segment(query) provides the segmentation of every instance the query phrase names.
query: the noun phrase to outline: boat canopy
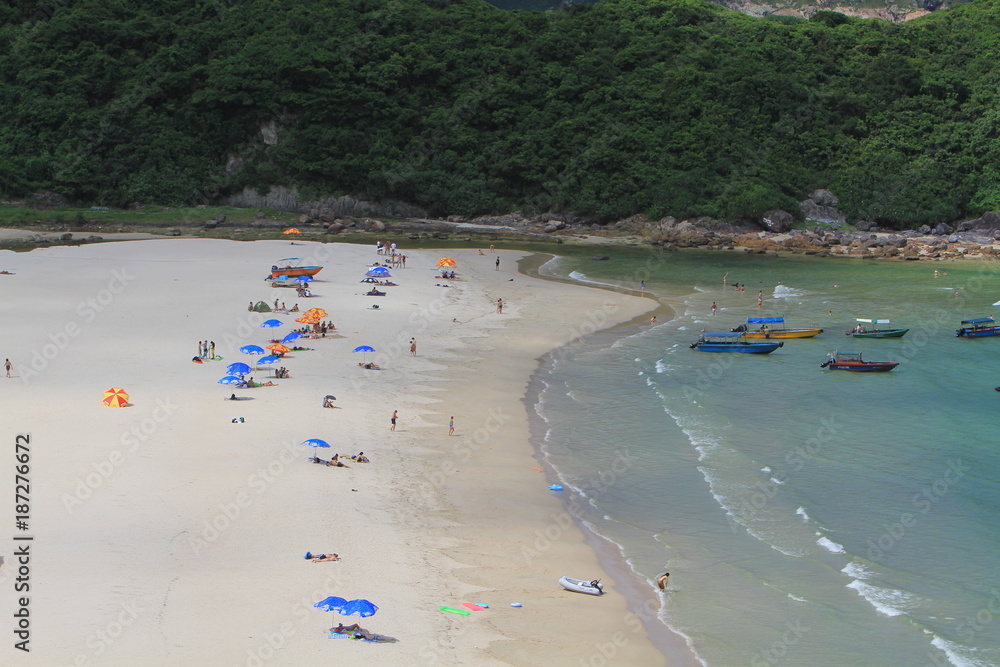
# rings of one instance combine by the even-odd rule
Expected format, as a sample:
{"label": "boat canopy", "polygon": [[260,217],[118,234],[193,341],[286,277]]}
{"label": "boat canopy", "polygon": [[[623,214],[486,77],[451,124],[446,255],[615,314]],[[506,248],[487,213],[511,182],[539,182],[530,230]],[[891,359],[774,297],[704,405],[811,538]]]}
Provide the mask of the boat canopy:
{"label": "boat canopy", "polygon": [[752,318],[747,318],[747,324],[761,324],[784,323],[784,317],[754,317]]}
{"label": "boat canopy", "polygon": [[995,321],[993,317],[987,317],[985,318],[980,318],[964,320],[960,323],[964,325],[967,324],[973,325],[980,324],[994,323]]}
{"label": "boat canopy", "polygon": [[834,352],[831,356],[837,361],[855,361],[859,362],[863,361],[862,357],[860,352]]}
{"label": "boat canopy", "polygon": [[299,258],[287,258],[278,260],[276,261],[280,262],[299,262],[303,261]]}
{"label": "boat canopy", "polygon": [[744,336],[743,332],[703,332],[701,335],[706,338],[710,337],[715,338],[739,338]]}
{"label": "boat canopy", "polygon": [[890,319],[877,319],[857,318],[857,322],[863,323],[884,324],[890,324]]}

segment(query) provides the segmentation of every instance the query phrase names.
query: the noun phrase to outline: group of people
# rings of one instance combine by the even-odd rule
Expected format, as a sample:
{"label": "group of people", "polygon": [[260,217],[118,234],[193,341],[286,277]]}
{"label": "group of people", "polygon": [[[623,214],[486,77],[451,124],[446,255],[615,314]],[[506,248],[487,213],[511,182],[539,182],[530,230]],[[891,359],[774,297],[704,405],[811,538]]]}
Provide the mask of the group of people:
{"label": "group of people", "polygon": [[[285,313],[294,313],[301,312],[297,303],[290,309],[287,308],[284,302],[281,302],[279,308],[279,301],[276,299],[272,308],[272,312]],[[253,309],[251,303],[251,310]]]}
{"label": "group of people", "polygon": [[406,256],[397,252],[397,246],[395,242],[389,243],[380,240],[376,242],[376,250],[378,255],[389,255],[388,266],[394,268],[405,268]]}
{"label": "group of people", "polygon": [[198,341],[199,350],[197,358],[204,359],[214,359],[216,355],[215,352],[215,345],[214,341]]}

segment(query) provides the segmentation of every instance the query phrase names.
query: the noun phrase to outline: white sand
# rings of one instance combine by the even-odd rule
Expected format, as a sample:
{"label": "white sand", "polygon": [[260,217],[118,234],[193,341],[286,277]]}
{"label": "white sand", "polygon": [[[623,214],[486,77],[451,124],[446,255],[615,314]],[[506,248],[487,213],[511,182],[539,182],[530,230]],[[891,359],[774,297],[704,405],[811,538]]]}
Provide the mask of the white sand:
{"label": "white sand", "polygon": [[[501,271],[474,250],[451,251],[463,280],[443,289],[433,267],[441,251],[413,251],[384,298],[362,296],[366,264],[383,259],[367,246],[164,239],[0,253],[0,268],[16,274],[1,277],[0,355],[14,363],[14,379],[0,378],[1,497],[7,499],[3,553],[0,664],[26,664],[13,646],[13,553],[14,439],[21,432],[31,436],[31,602],[31,660],[44,665],[222,665],[441,664],[650,665],[665,662],[547,486],[530,444],[523,396],[537,357],[587,330],[631,319],[649,309],[650,301],[520,276],[514,269],[520,253],[501,251]],[[298,343],[315,349],[288,355],[292,379],[274,380],[279,386],[235,391],[254,400],[224,402],[233,389],[217,384],[229,362],[247,360],[236,348],[281,337],[291,328],[259,329],[263,316],[246,312],[250,300],[327,309],[339,335]],[[314,299],[297,299],[291,289],[271,289],[263,279],[275,259],[294,255],[326,267],[313,285]],[[318,454],[365,452],[373,462],[344,469],[311,464],[306,438],[323,438],[335,446]],[[328,595],[370,599],[381,608],[371,619],[313,610],[312,604]],[[562,591],[555,582],[561,575],[602,577],[610,594],[597,598]],[[327,629],[341,620],[399,640],[379,645],[326,636]],[[214,340],[224,360],[197,364],[190,361],[200,339]],[[101,405],[102,392],[112,386],[128,390],[133,407],[114,409]],[[358,345],[371,345],[382,371],[361,370]],[[467,602],[487,602],[491,609],[463,616],[440,612]],[[338,552],[343,561],[317,564],[302,559],[305,552]],[[338,409],[320,408],[324,394],[336,394]],[[389,415],[400,410],[397,432],[389,432]],[[408,355],[409,337],[417,337],[418,357]],[[456,436],[446,436],[450,415],[456,416]],[[501,316],[494,312],[498,296],[508,302]]]}

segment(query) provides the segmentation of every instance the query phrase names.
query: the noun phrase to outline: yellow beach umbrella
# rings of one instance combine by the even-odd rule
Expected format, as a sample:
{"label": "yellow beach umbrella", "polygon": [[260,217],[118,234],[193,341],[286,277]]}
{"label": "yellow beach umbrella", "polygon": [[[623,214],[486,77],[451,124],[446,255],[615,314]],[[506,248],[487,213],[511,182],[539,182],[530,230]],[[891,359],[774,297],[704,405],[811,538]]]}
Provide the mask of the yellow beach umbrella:
{"label": "yellow beach umbrella", "polygon": [[279,343],[275,343],[267,346],[266,345],[267,349],[271,350],[276,353],[281,354],[287,353],[292,351],[291,348]]}
{"label": "yellow beach umbrella", "polygon": [[438,260],[437,264],[437,268],[443,268],[447,267],[449,268],[453,268],[457,266],[457,264],[455,260],[449,257],[443,257]]}
{"label": "yellow beach umbrella", "polygon": [[109,407],[124,407],[128,405],[129,395],[124,389],[112,387],[104,392],[102,402]]}
{"label": "yellow beach umbrella", "polygon": [[304,315],[301,317],[295,319],[295,322],[312,325],[318,323],[321,317],[315,316]]}
{"label": "yellow beach umbrella", "polygon": [[311,308],[304,313],[302,317],[317,318],[322,318],[328,316],[328,312],[321,308]]}
{"label": "yellow beach umbrella", "polygon": [[282,233],[286,235],[293,234],[300,234],[301,232],[296,228],[289,228]]}

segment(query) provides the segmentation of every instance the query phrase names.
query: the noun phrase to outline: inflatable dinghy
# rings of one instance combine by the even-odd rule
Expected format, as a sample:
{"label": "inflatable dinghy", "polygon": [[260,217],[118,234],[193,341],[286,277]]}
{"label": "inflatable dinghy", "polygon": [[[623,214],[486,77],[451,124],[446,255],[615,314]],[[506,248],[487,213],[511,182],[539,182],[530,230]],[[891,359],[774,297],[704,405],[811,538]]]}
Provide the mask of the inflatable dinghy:
{"label": "inflatable dinghy", "polygon": [[593,595],[603,595],[603,588],[599,581],[600,580],[590,581],[579,580],[566,576],[559,578],[559,583],[567,590]]}

